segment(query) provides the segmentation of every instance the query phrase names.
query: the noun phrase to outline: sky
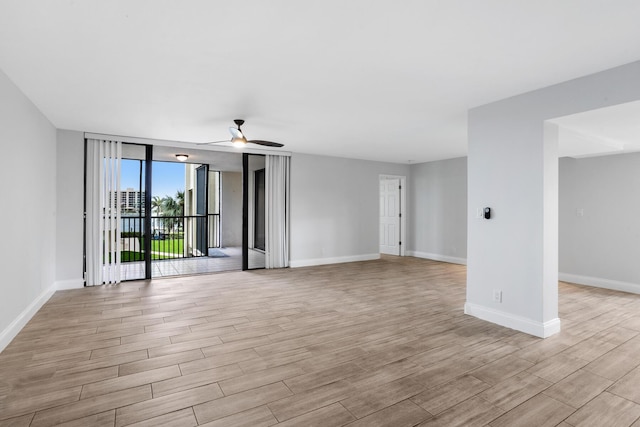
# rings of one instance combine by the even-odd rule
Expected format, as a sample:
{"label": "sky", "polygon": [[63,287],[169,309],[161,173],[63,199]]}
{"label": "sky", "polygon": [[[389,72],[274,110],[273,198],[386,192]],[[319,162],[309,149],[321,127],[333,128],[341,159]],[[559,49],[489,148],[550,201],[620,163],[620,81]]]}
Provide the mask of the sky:
{"label": "sky", "polygon": [[[153,161],[153,167],[152,196],[164,197],[168,195],[174,197],[177,191],[185,191],[185,163],[163,162]],[[123,159],[121,173],[121,189],[133,188],[138,191],[139,183],[140,161]]]}

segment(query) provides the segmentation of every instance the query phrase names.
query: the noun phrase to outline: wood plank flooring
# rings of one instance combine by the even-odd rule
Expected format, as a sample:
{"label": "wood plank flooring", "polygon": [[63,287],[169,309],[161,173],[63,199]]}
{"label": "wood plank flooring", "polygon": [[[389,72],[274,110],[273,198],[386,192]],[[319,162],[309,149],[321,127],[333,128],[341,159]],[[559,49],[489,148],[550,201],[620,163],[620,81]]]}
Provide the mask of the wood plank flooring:
{"label": "wood plank flooring", "polygon": [[18,426],[324,426],[640,426],[640,296],[561,283],[559,304],[563,330],[559,335],[543,340],[464,315],[466,267],[426,260],[385,256],[375,261],[295,269],[236,272],[174,278],[57,292],[0,355],[0,426]]}

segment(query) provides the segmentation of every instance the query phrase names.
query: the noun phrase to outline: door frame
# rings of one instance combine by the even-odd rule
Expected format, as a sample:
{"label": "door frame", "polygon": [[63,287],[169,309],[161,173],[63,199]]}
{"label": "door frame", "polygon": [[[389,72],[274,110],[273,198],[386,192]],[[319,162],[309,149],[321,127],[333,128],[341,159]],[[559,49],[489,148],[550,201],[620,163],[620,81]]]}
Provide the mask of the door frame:
{"label": "door frame", "polygon": [[[201,253],[208,254],[209,246],[209,232],[208,228],[209,218],[209,164],[200,164],[195,170],[195,214],[197,217],[194,225],[196,229],[195,244],[195,249]],[[198,217],[202,214],[202,218]]]}
{"label": "door frame", "polygon": [[[405,256],[406,252],[406,213],[406,176],[380,174],[378,181],[378,192],[380,198],[380,183],[387,180],[396,179],[400,180],[400,195],[398,203],[398,209],[400,216],[400,231],[399,235],[400,239],[399,252],[399,256]],[[380,224],[380,218],[379,203],[378,205],[378,210],[379,226]],[[380,246],[380,239],[378,245],[378,251]]]}
{"label": "door frame", "polygon": [[[254,204],[253,215],[253,249],[266,250],[266,221],[265,214],[266,216],[265,206],[266,168],[253,170],[253,192]],[[258,182],[258,178],[261,178],[262,182]],[[262,223],[262,227],[259,227],[260,223]]]}
{"label": "door frame", "polygon": [[262,154],[244,152],[242,155],[242,181],[243,185],[242,198],[242,270],[261,269],[265,267],[253,267],[249,265],[249,249],[255,250],[255,225],[254,221],[255,215],[255,188],[254,175],[250,169],[250,156],[266,157]]}

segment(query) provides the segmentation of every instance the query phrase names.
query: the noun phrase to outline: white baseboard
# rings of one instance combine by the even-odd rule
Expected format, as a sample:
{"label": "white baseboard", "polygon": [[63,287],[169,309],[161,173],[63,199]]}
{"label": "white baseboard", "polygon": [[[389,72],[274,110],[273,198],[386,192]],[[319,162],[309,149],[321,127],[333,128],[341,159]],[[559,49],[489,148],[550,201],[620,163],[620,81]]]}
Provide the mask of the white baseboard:
{"label": "white baseboard", "polygon": [[290,267],[293,268],[311,266],[345,263],[351,262],[366,261],[380,259],[380,255],[379,252],[374,254],[366,254],[360,255],[339,257],[325,258],[310,259],[302,260],[290,260]]}
{"label": "white baseboard", "polygon": [[84,280],[82,279],[74,279],[70,280],[66,280],[56,281],[54,284],[55,289],[58,290],[79,289],[84,287]]}
{"label": "white baseboard", "polygon": [[54,284],[51,287],[43,292],[21,313],[0,333],[0,352],[4,350],[28,322],[49,299],[53,295],[56,290]]}
{"label": "white baseboard", "polygon": [[559,273],[557,278],[561,281],[583,285],[591,286],[626,292],[640,294],[640,284],[619,281],[601,278],[585,276],[563,273]]}
{"label": "white baseboard", "polygon": [[530,319],[471,303],[467,302],[464,307],[464,312],[469,315],[506,327],[539,337],[546,338],[560,332],[560,319],[556,318],[544,323],[534,321]]}
{"label": "white baseboard", "polygon": [[411,251],[407,250],[406,253],[407,256],[410,256],[438,261],[451,263],[464,265],[468,264],[466,258],[453,257],[445,255],[430,253],[423,252],[419,251]]}

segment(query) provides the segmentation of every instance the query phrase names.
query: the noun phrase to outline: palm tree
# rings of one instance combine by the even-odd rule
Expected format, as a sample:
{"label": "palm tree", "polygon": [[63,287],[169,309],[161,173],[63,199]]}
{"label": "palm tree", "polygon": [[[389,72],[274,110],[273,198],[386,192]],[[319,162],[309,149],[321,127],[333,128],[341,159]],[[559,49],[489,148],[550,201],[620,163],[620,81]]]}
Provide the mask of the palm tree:
{"label": "palm tree", "polygon": [[180,208],[180,215],[184,216],[185,196],[185,192],[183,191],[177,190],[175,198],[177,203]]}
{"label": "palm tree", "polygon": [[163,199],[158,196],[153,196],[151,203],[152,208],[152,212],[155,211],[155,216],[160,216],[162,210],[163,202],[162,204],[162,200]]}
{"label": "palm tree", "polygon": [[168,217],[165,219],[155,219],[159,221],[161,227],[165,227],[170,231],[175,231],[176,228],[182,225],[182,218],[184,215],[185,193],[184,191],[177,191],[174,198],[168,195],[162,198],[158,196],[153,196],[151,205],[153,211],[157,217]]}
{"label": "palm tree", "polygon": [[162,199],[163,211],[163,216],[176,216],[180,215],[180,208],[176,200],[172,197],[167,195]]}
{"label": "palm tree", "polygon": [[178,215],[183,218],[181,218],[178,223],[178,227],[179,229],[183,229],[184,225],[184,219],[185,197],[185,192],[183,191],[178,190],[176,193],[175,198],[176,201],[179,214]]}
{"label": "palm tree", "polygon": [[[153,196],[151,201],[152,211],[153,213],[155,210],[155,214],[157,217],[161,216],[163,207],[163,199],[158,196]],[[154,229],[155,229],[162,226],[162,220],[160,220],[156,218],[154,221]]]}
{"label": "palm tree", "polygon": [[176,227],[180,225],[183,214],[183,202],[182,204],[177,200],[172,197],[167,195],[163,199],[163,208],[164,216],[171,217],[166,220],[167,221],[169,230],[175,231]]}

